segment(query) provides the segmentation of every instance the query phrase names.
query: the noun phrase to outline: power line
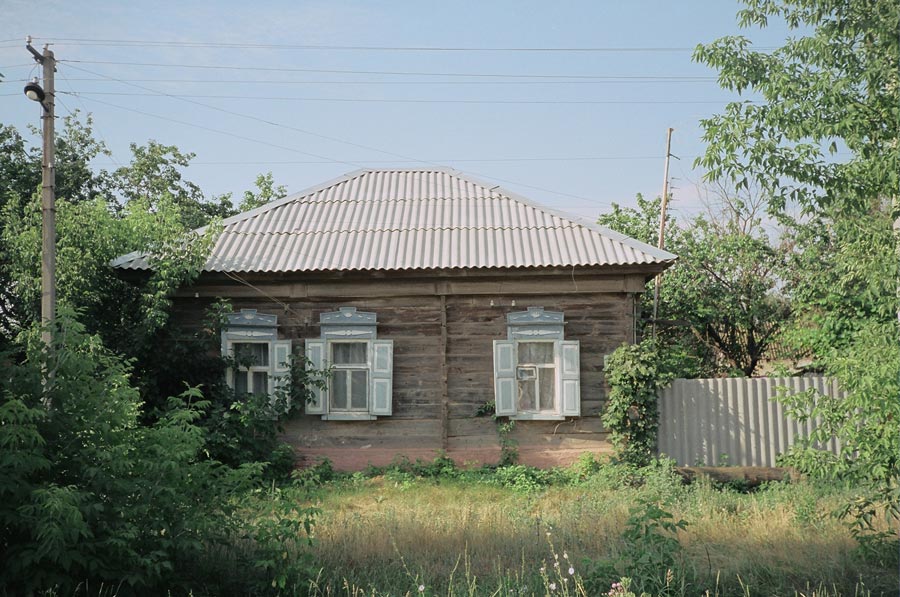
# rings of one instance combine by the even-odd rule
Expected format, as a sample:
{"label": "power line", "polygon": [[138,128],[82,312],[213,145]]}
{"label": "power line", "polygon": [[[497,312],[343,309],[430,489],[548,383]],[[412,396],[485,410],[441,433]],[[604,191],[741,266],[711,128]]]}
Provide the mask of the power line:
{"label": "power line", "polygon": [[210,99],[270,100],[279,101],[377,103],[434,104],[499,104],[510,105],[521,104],[552,105],[556,104],[567,105],[649,105],[672,104],[708,104],[721,105],[723,101],[699,100],[476,100],[454,99],[406,99],[360,98],[312,97],[296,96],[259,96],[237,95],[143,93],[128,92],[72,91],[67,93],[77,95],[134,96],[162,96],[183,98]]}
{"label": "power line", "polygon": [[[327,140],[387,155],[405,160],[409,160],[428,165],[435,166],[439,165],[393,152],[321,134],[261,118],[251,115],[224,109],[174,95],[161,92],[139,85],[122,81],[126,85],[196,105],[220,112],[263,123],[282,129],[288,129]],[[541,187],[516,182],[472,172],[475,175],[528,188],[579,199],[590,202],[600,203],[592,199],[577,195],[552,190]],[[296,150],[291,150],[322,159],[351,164],[360,167],[359,165],[348,162],[343,162],[322,156]],[[74,68],[98,76],[104,76],[116,81],[115,77],[110,77],[80,67],[70,66]],[[208,129],[220,133],[219,129]]]}
{"label": "power line", "polygon": [[[95,124],[94,128],[106,148],[107,154],[117,168],[121,168],[122,164],[118,162],[110,148],[110,145],[100,129]],[[71,92],[58,91],[60,94],[73,94],[71,81],[65,76],[64,71],[59,72],[60,77],[66,84]],[[75,96],[80,105],[88,112],[89,111],[80,97],[76,93]],[[62,100],[61,95],[59,97],[60,101],[69,113],[74,117],[74,114]]]}
{"label": "power line", "polygon": [[[220,134],[234,138],[284,150],[320,158],[325,163],[349,165],[356,168],[367,168],[363,164],[344,160],[335,159],[303,151],[298,149],[240,135],[227,131],[159,115],[93,98],[85,98],[86,100],[150,117]],[[475,172],[470,173],[483,178],[505,182],[526,188],[544,191],[556,195],[574,198],[602,206],[609,207],[608,203],[577,195],[499,178]],[[409,158],[404,159],[408,162],[437,166],[433,163]],[[376,150],[391,155],[395,155],[381,150]]]}
{"label": "power line", "polygon": [[597,47],[561,47],[539,46],[529,47],[449,46],[374,46],[352,45],[277,44],[171,40],[100,39],[82,38],[54,38],[54,42],[79,46],[173,47],[240,49],[347,51],[426,52],[536,52],[559,53],[650,53],[693,52],[696,47],[627,47],[623,46]]}
{"label": "power line", "polygon": [[[419,160],[365,160],[369,164],[421,163],[423,160],[427,163],[482,163],[505,162],[537,162],[560,161],[623,161],[658,160],[660,156],[572,156],[570,157],[528,157],[506,158],[483,158],[473,159],[469,158],[457,159],[452,158]],[[331,163],[320,161],[297,161],[293,160],[281,161],[257,161],[237,160],[235,161],[192,161],[191,165],[267,165],[314,164]],[[697,156],[681,156],[687,159],[692,159]]]}
{"label": "power line", "polygon": [[[285,129],[285,128],[305,134],[330,141],[344,144],[371,151],[405,159],[415,159],[406,156],[372,147],[317,133],[282,123],[272,121],[252,115],[225,109],[175,95],[165,93],[133,83],[121,82],[126,85],[185,102],[223,113]],[[71,67],[99,76],[106,76],[80,67]],[[324,159],[331,159],[311,154],[306,154]],[[114,77],[106,77],[114,80]]]}
{"label": "power line", "polygon": [[219,134],[246,141],[318,158],[328,163],[348,165],[357,168],[365,168],[359,163],[331,158],[266,141],[232,133],[232,132],[205,126],[194,123],[147,112],[133,108],[116,104],[93,98],[83,98],[88,101],[139,114],[149,117],[154,118]]}
{"label": "power line", "polygon": [[[340,85],[450,85],[458,86],[463,85],[540,85],[544,86],[565,85],[603,85],[620,83],[629,84],[637,83],[632,80],[605,80],[539,81],[510,81],[506,80],[496,81],[433,81],[429,80],[415,81],[404,80],[400,81],[386,80],[373,81],[369,80],[314,80],[292,79],[220,79],[122,78],[115,81],[130,82],[197,84],[292,84],[315,85],[319,84]],[[652,80],[636,81],[643,84],[652,83],[716,83],[715,79],[701,81],[687,80]],[[110,79],[95,78],[69,78],[70,81],[106,82]]]}
{"label": "power line", "polygon": [[[281,123],[271,121],[251,115],[241,113],[223,109],[218,107],[154,90],[137,84],[122,82],[127,85],[220,112],[271,125],[281,129],[285,128],[320,138],[383,154],[432,166],[438,165],[386,150],[316,133]],[[562,196],[570,197],[606,206],[609,205],[586,197],[562,192],[472,172],[474,175]],[[168,120],[229,135],[258,143],[266,143],[261,141],[212,128],[176,120],[171,118],[161,117]],[[338,160],[282,146],[270,144],[272,146],[286,149],[320,159],[362,167],[357,163]],[[106,102],[101,102],[109,105],[155,117],[159,116],[141,112],[131,108],[127,108]],[[79,67],[70,67],[98,76],[102,76],[115,80],[114,78]]]}
{"label": "power line", "polygon": [[223,70],[241,70],[287,72],[303,72],[333,74],[358,74],[392,76],[432,76],[455,77],[490,78],[551,79],[594,80],[631,80],[635,81],[654,80],[715,81],[717,77],[702,76],[662,75],[576,75],[492,73],[470,73],[403,71],[376,71],[333,69],[316,69],[273,67],[220,65],[209,65],[139,62],[78,60],[70,59],[63,62],[70,63],[158,67],[200,69]]}
{"label": "power line", "polygon": [[[424,163],[435,164],[508,163],[551,162],[606,161],[634,161],[657,160],[659,156],[604,156],[602,157],[552,157],[457,159],[452,158],[413,160],[366,160],[365,164],[374,165],[419,164]],[[334,164],[332,160],[269,160],[263,161],[237,160],[205,161],[191,161],[191,166],[262,166]],[[112,165],[121,166],[118,162],[112,163],[96,162],[97,166]],[[691,158],[695,156],[685,156]]]}

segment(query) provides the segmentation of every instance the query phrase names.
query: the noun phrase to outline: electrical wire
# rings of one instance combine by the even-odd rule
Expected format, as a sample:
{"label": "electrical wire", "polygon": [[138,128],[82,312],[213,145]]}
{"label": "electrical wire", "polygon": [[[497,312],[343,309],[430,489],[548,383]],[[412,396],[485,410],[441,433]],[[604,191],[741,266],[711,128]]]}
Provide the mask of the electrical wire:
{"label": "electrical wire", "polygon": [[[283,44],[169,40],[102,39],[82,38],[54,38],[54,42],[77,46],[169,47],[198,48],[293,50],[352,51],[421,52],[534,52],[559,53],[682,53],[695,51],[696,47],[612,47],[516,47],[462,46],[458,47],[448,46],[381,46],[345,45]],[[775,49],[761,47],[757,49]]]}
{"label": "electrical wire", "polygon": [[413,104],[488,104],[511,105],[630,105],[705,104],[722,105],[724,101],[702,100],[477,100],[455,99],[396,99],[374,98],[346,98],[324,97],[223,95],[203,94],[164,94],[160,92],[148,93],[88,91],[71,91],[76,95],[133,96],[156,96],[163,95],[171,97],[199,99],[255,100],[278,101],[357,103],[390,103]]}
{"label": "electrical wire", "polygon": [[[560,161],[603,161],[610,160],[621,161],[658,160],[661,156],[574,156],[570,157],[528,157],[506,158],[456,159],[451,158],[445,159],[430,159],[425,161],[432,163],[482,163],[505,162],[537,162]],[[316,161],[243,161],[192,161],[191,165],[259,165],[272,164],[277,165],[300,164],[319,164],[328,162]],[[367,160],[368,164],[420,163],[420,160],[393,160],[389,161]],[[683,156],[690,159],[696,156]]]}
{"label": "electrical wire", "polygon": [[[285,128],[323,139],[387,155],[405,160],[409,160],[431,166],[440,166],[435,164],[393,152],[317,133],[282,123],[275,122],[254,116],[224,109],[174,95],[161,92],[136,84],[121,81],[122,83],[161,95],[224,113],[267,124],[281,129]],[[562,192],[472,172],[474,175],[511,184],[554,194],[578,199],[592,203],[597,203],[605,206],[609,205],[586,197]],[[363,167],[358,164],[330,158],[294,149],[289,150],[334,162],[349,164],[358,167]],[[98,76],[103,76],[112,80],[117,79],[79,67],[69,65],[70,67]],[[216,132],[234,135],[223,131],[190,123],[183,123]],[[141,113],[134,109],[124,107],[94,99],[96,101],[116,107]],[[249,138],[244,138],[259,143],[264,142]],[[174,119],[167,119],[176,122],[180,122]],[[286,147],[273,145],[277,147]]]}
{"label": "electrical wire", "polygon": [[[229,110],[162,92],[133,83],[121,82],[126,85],[168,97],[223,113],[266,124],[282,129],[288,129],[322,139],[388,155],[408,160],[416,159],[407,156],[333,137],[317,133],[282,123],[272,121],[252,115]],[[72,66],[75,68],[99,76],[106,76],[82,68]],[[332,159],[314,154],[306,153],[306,155],[323,159]],[[115,77],[106,77],[115,81]]]}
{"label": "electrical wire", "polygon": [[88,64],[179,68],[223,70],[242,70],[282,72],[302,72],[336,74],[358,74],[392,76],[433,76],[483,78],[551,79],[594,80],[605,80],[609,79],[634,81],[651,80],[716,81],[717,77],[701,76],[670,75],[587,75],[529,74],[495,73],[467,73],[404,71],[378,71],[335,69],[315,69],[301,68],[221,65],[208,65],[164,63],[65,59],[57,62]]}
{"label": "electrical wire", "polygon": [[[536,85],[545,86],[568,85],[604,85],[621,83],[626,84],[636,84],[633,80],[606,80],[598,81],[590,80],[556,81],[435,81],[428,80],[416,81],[404,80],[400,81],[386,80],[373,81],[367,80],[313,80],[291,79],[204,79],[120,78],[119,81],[134,82],[195,84],[292,84],[315,85],[319,84],[340,85],[450,85],[458,86],[465,85]],[[684,81],[655,80],[651,81],[640,81],[641,84],[658,83],[672,84],[677,83],[715,83],[715,80],[703,81]],[[109,80],[101,78],[74,78],[70,81],[78,81],[103,82]]]}
{"label": "electrical wire", "polygon": [[318,158],[328,163],[348,165],[357,168],[365,168],[359,163],[336,159],[300,150],[295,148],[245,136],[236,134],[231,132],[173,118],[151,113],[133,108],[116,104],[93,98],[83,98],[88,101],[127,111],[145,116],[211,132],[262,145],[272,148],[272,147],[305,155]]}
{"label": "electrical wire", "polygon": [[[85,110],[85,112],[90,112],[89,111],[80,97],[76,93],[75,95],[71,82],[65,75],[64,71],[58,71],[60,77],[70,90],[69,92],[57,90],[57,97],[62,104],[62,95],[74,95],[79,103]],[[107,155],[112,161],[116,167],[121,168],[122,165],[115,157],[106,138],[100,129],[95,124],[94,128],[108,153]],[[75,115],[63,102],[63,105],[69,113],[70,115],[75,116]]]}

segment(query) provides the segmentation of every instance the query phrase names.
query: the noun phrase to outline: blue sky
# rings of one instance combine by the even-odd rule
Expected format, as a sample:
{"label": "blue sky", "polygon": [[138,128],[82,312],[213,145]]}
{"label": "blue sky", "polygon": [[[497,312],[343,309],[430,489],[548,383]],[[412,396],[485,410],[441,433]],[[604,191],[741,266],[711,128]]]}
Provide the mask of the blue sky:
{"label": "blue sky", "polygon": [[[250,189],[257,174],[272,170],[277,181],[295,192],[360,167],[445,165],[479,176],[551,207],[594,218],[613,202],[631,206],[636,193],[661,194],[666,129],[673,126],[673,209],[684,218],[702,210],[701,172],[692,169],[693,158],[703,151],[699,122],[737,97],[718,89],[713,71],[692,62],[690,47],[739,32],[763,47],[779,46],[788,32],[776,22],[764,31],[737,28],[738,3],[721,0],[674,2],[527,1],[407,2],[332,0],[256,3],[225,1],[90,2],[4,0],[0,28],[0,122],[21,128],[39,123],[39,107],[21,95],[23,81],[39,72],[24,47],[24,35],[34,35],[36,48],[50,41],[60,63],[57,81],[59,116],[76,109],[93,113],[96,133],[114,153],[97,164],[110,169],[129,160],[128,144],[153,139],[197,154],[186,175],[209,195]],[[596,51],[463,51],[459,48],[592,48]],[[370,48],[445,48],[414,51]]]}

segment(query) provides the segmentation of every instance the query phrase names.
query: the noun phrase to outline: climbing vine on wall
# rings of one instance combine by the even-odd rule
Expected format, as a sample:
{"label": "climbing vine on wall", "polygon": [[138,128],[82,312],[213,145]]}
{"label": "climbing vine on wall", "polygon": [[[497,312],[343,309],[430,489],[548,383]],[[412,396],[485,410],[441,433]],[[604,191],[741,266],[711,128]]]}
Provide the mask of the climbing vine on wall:
{"label": "climbing vine on wall", "polygon": [[610,356],[605,367],[606,377],[611,391],[601,420],[608,430],[618,459],[639,466],[647,465],[655,452],[658,428],[657,389],[671,380],[672,375],[663,369],[654,344],[650,340],[634,345],[622,345]]}

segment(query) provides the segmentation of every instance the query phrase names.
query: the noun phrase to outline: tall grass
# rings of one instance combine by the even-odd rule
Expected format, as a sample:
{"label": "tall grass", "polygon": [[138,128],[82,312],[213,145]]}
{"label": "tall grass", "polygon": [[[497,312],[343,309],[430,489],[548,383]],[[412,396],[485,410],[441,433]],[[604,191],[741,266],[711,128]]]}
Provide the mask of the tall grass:
{"label": "tall grass", "polygon": [[[310,589],[314,595],[464,595],[599,594],[609,592],[612,582],[635,571],[623,557],[630,549],[621,539],[630,510],[642,500],[664,504],[674,520],[686,520],[687,527],[676,534],[680,547],[672,571],[661,570],[661,595],[694,595],[896,595],[898,570],[865,559],[845,526],[829,514],[841,504],[842,491],[807,483],[775,484],[752,493],[741,493],[703,481],[687,487],[665,467],[639,473],[601,466],[590,475],[553,473],[531,482],[498,484],[496,475],[462,473],[423,479],[397,470],[369,478],[359,475],[332,482],[316,490],[296,488],[294,499],[323,510],[315,529],[314,557],[320,571]],[[550,590],[553,574],[565,571]]]}

